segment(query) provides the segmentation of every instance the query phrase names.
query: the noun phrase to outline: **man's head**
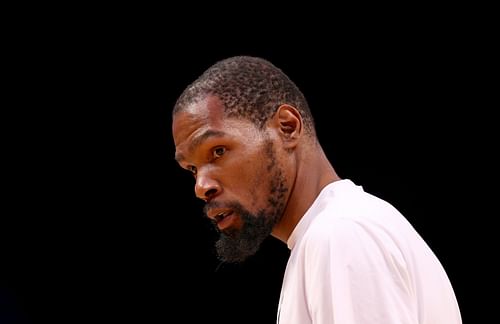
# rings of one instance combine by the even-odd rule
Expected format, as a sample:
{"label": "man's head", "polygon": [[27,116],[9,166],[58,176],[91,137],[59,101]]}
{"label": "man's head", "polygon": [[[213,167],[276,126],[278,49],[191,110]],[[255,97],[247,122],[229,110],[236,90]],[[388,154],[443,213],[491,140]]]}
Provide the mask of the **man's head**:
{"label": "man's head", "polygon": [[224,106],[224,111],[227,117],[245,118],[255,123],[256,126],[262,129],[270,118],[275,114],[278,107],[283,104],[287,104],[296,108],[300,112],[307,133],[314,134],[314,122],[307,102],[303,94],[282,70],[278,68],[268,61],[262,58],[245,56],[236,56],[217,62],[208,69],[195,81],[186,88],[175,104],[173,114],[183,110],[191,104],[210,95],[217,97],[221,100]]}
{"label": "man's head", "polygon": [[256,252],[260,245],[280,221],[285,211],[291,191],[294,185],[300,158],[296,153],[303,137],[314,138],[314,125],[306,100],[294,83],[280,70],[264,59],[249,57],[234,57],[219,62],[212,66],[184,91],[176,103],[173,114],[173,134],[176,147],[176,159],[182,167],[194,174],[196,196],[206,202],[205,211],[208,217],[214,221],[222,234],[216,245],[219,256],[222,260],[230,262],[241,261]]}

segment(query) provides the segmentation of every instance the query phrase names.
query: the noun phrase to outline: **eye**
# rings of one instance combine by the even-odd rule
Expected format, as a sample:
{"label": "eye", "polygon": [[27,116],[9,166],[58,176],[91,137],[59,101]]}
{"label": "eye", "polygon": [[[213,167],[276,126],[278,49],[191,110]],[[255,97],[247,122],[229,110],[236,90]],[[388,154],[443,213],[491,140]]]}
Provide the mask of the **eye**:
{"label": "eye", "polygon": [[226,151],[227,150],[223,147],[218,147],[213,150],[213,158],[216,159],[221,157]]}
{"label": "eye", "polygon": [[187,167],[186,169],[194,175],[196,175],[197,171],[196,167],[194,166],[190,166],[192,165],[188,166]]}

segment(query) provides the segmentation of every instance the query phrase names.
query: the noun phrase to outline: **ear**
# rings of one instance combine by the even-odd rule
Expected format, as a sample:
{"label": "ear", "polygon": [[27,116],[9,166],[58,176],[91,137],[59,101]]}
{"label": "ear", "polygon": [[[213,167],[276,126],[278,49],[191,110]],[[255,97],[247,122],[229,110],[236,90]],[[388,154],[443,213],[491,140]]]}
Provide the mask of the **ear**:
{"label": "ear", "polygon": [[294,107],[286,104],[282,104],[284,105],[279,106],[274,117],[274,123],[278,131],[279,135],[283,140],[284,146],[286,148],[292,148],[296,146],[300,137],[302,136],[303,130],[303,121],[300,112]]}

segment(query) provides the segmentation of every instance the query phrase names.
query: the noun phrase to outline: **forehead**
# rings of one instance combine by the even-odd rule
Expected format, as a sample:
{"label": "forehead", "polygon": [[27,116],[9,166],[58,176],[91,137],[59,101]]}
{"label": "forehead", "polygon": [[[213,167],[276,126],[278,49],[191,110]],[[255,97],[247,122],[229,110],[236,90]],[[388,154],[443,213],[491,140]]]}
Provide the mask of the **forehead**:
{"label": "forehead", "polygon": [[215,134],[219,137],[226,137],[241,141],[257,140],[261,135],[254,124],[250,121],[244,118],[227,118],[224,114],[224,105],[218,98],[212,96],[193,103],[189,105],[183,110],[174,115],[173,120],[172,128],[177,154],[183,155],[189,152],[193,147],[193,142],[199,144],[200,139],[205,139]]}
{"label": "forehead", "polygon": [[208,127],[213,127],[220,128],[223,126],[224,112],[224,108],[222,103],[217,97],[208,97],[190,104],[183,110],[177,113],[173,117],[172,130],[176,147],[182,138],[184,140],[190,136],[192,136],[194,132],[200,131]]}
{"label": "forehead", "polygon": [[189,115],[195,116],[199,118],[203,118],[212,123],[222,120],[224,116],[224,105],[222,101],[218,97],[214,96],[207,96],[186,106],[183,111]]}

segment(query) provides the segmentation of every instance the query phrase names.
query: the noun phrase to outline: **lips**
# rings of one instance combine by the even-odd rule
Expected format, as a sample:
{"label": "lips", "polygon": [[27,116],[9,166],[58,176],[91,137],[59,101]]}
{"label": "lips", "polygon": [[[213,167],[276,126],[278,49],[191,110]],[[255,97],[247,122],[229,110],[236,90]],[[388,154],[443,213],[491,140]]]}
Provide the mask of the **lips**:
{"label": "lips", "polygon": [[216,217],[216,223],[219,229],[219,230],[223,230],[229,227],[234,223],[235,215],[232,211],[226,214],[225,214],[218,219]]}
{"label": "lips", "polygon": [[232,210],[224,209],[218,209],[216,210],[212,210],[207,213],[207,216],[214,221],[217,226],[220,230],[222,230],[228,227],[233,223],[235,216]]}

